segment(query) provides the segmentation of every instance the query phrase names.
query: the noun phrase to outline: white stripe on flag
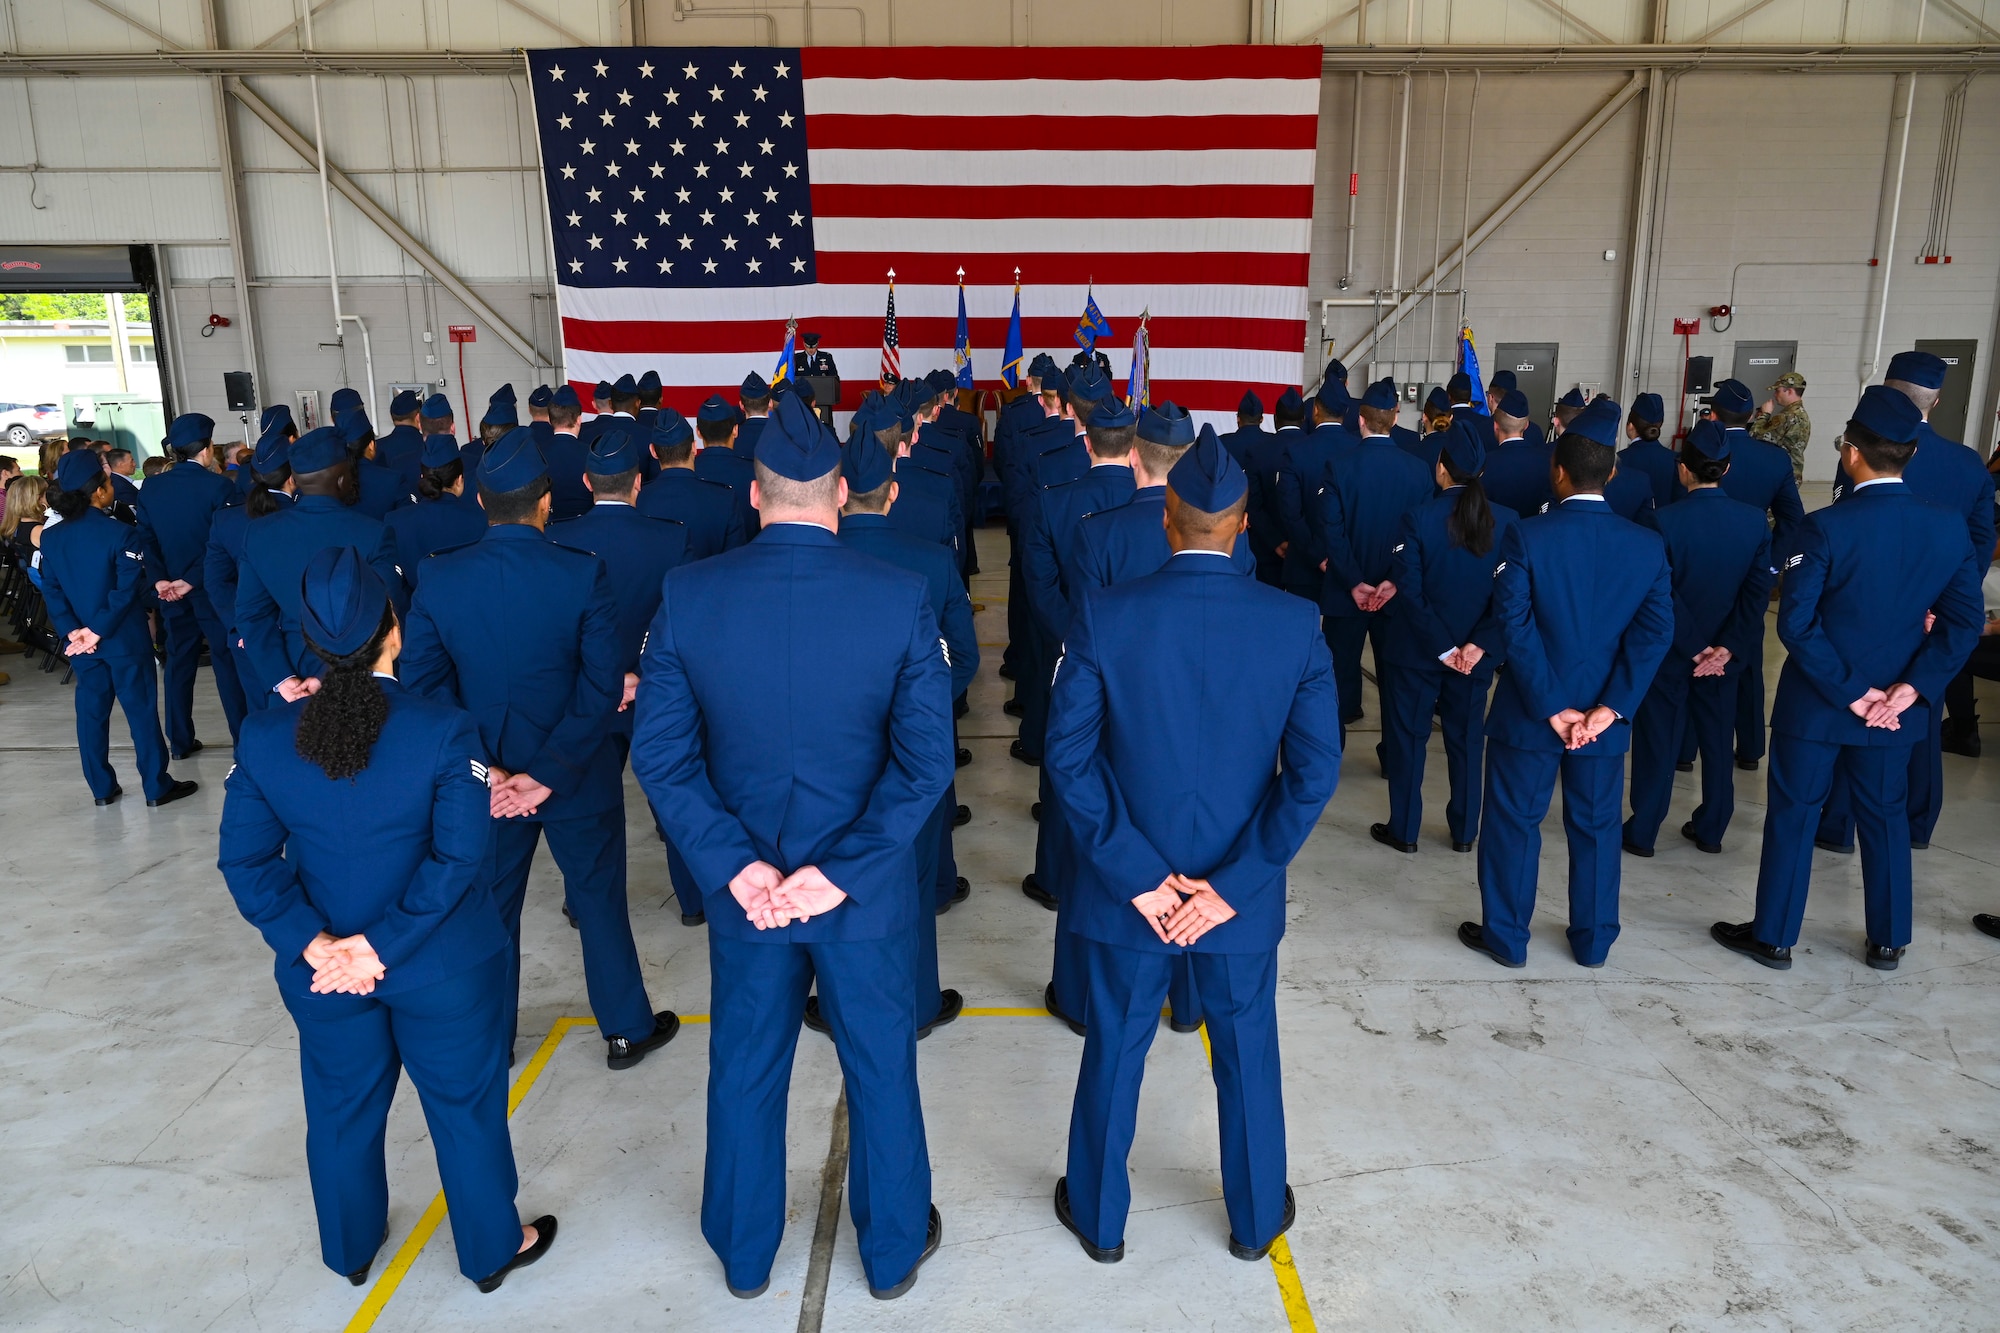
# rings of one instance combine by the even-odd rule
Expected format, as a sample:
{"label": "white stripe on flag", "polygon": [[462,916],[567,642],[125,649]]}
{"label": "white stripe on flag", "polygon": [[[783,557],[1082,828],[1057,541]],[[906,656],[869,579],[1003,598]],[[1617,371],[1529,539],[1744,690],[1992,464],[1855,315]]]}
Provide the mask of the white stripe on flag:
{"label": "white stripe on flag", "polygon": [[1080,253],[1239,252],[1299,254],[1310,248],[1310,218],[997,218],[993,219],[814,217],[815,246],[820,252],[1001,253]]}
{"label": "white stripe on flag", "polygon": [[1157,186],[1163,184],[1195,186],[1256,184],[1301,185],[1312,182],[1314,150],[1261,149],[1166,151],[1083,151],[1052,154],[1044,150],[967,151],[812,149],[807,153],[812,184],[995,186],[1034,184],[1073,186],[1079,184]]}
{"label": "white stripe on flag", "polygon": [[[561,309],[565,318],[598,321],[742,321],[881,316],[884,290],[880,284],[826,284],[785,287],[695,290],[558,287]],[[1117,328],[1121,313],[1148,307],[1156,318],[1217,317],[1303,320],[1306,315],[1305,287],[1177,283],[1165,280],[1159,286],[1109,285],[1094,288],[1098,303]],[[950,284],[898,284],[898,319],[956,317],[957,288]],[[1022,317],[1075,317],[1082,307],[1087,285],[1038,285],[1022,287]],[[967,311],[975,318],[1005,317],[1012,307],[1012,286],[966,286]]]}
{"label": "white stripe on flag", "polygon": [[[657,370],[665,384],[679,386],[726,385],[739,383],[749,371],[769,372],[771,356],[763,353],[700,353],[600,352],[569,348],[566,354],[566,370],[571,380],[592,381]],[[1209,347],[1163,348],[1155,344],[1151,350],[1152,380],[1185,379],[1240,381],[1247,384],[1292,383],[1300,376],[1300,353]],[[843,369],[850,394],[857,383],[866,387],[881,358],[880,343],[866,347],[823,347]],[[896,349],[906,375],[951,366],[955,357],[951,346],[919,347],[905,345]],[[974,348],[973,359],[975,378],[998,379],[1003,349]],[[1101,343],[1098,349],[1110,356],[1121,380],[1130,354],[1129,344]]]}
{"label": "white stripe on flag", "polygon": [[819,77],[805,79],[804,94],[808,117],[827,114],[950,117],[1078,116],[1165,117],[1240,115],[1317,117],[1320,86],[1318,78],[1159,80],[977,80]]}

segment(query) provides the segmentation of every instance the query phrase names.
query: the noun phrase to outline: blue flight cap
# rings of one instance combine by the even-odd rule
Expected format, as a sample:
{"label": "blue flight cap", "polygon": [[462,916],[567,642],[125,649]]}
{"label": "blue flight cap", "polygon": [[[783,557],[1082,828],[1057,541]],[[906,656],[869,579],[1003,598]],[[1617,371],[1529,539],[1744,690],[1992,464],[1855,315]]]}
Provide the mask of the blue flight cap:
{"label": "blue flight cap", "polygon": [[1919,387],[1936,390],[1942,388],[1949,367],[1943,358],[1929,352],[1911,350],[1894,354],[1884,378],[1905,382]]}
{"label": "blue flight cap", "polygon": [[808,381],[801,380],[796,383],[794,393],[803,403],[810,405],[816,402],[816,393],[813,387]]}
{"label": "blue flight cap", "polygon": [[481,420],[481,425],[498,425],[512,427],[519,424],[516,406],[512,400],[502,401],[495,399],[489,406]]}
{"label": "blue flight cap", "polygon": [[364,411],[357,407],[343,412],[334,424],[344,444],[352,451],[373,435],[373,428]]}
{"label": "blue flight cap", "polygon": [[286,431],[282,429],[273,429],[265,432],[257,441],[250,468],[254,474],[270,475],[289,465],[291,454],[291,442]]}
{"label": "blue flight cap", "polygon": [[745,377],[740,386],[739,397],[750,399],[764,399],[770,397],[770,386],[761,375],[753,371]]}
{"label": "blue flight cap", "polygon": [[165,437],[168,446],[177,450],[196,452],[212,440],[215,422],[209,417],[200,413],[187,413],[176,417],[171,424]]}
{"label": "blue flight cap", "polygon": [[274,404],[264,408],[260,421],[260,435],[275,429],[296,430],[290,406],[283,404]]}
{"label": "blue flight cap", "polygon": [[1579,387],[1573,387],[1558,398],[1557,405],[1564,407],[1584,407],[1587,402]]}
{"label": "blue flight cap", "polygon": [[433,433],[424,438],[420,461],[421,467],[428,469],[442,468],[461,457],[460,445],[453,435],[446,433]]}
{"label": "blue flight cap", "polygon": [[957,378],[954,372],[940,368],[932,371],[925,377],[925,383],[933,395],[941,395],[951,392],[956,388]]}
{"label": "blue flight cap", "polygon": [[550,386],[546,384],[537,386],[530,394],[527,401],[530,407],[545,409],[550,406],[553,400],[553,392]]}
{"label": "blue flight cap", "polygon": [[517,491],[547,476],[546,460],[530,428],[517,426],[490,444],[481,461],[479,482],[483,488],[500,493]]}
{"label": "blue flight cap", "polygon": [[349,460],[350,454],[337,429],[329,425],[308,431],[292,444],[291,463],[295,474],[304,475],[322,471]]}
{"label": "blue flight cap", "polygon": [[637,390],[642,393],[651,393],[659,391],[662,386],[661,378],[656,370],[649,369],[641,375],[637,382]]}
{"label": "blue flight cap", "polygon": [[94,492],[100,478],[106,474],[104,460],[94,450],[85,448],[65,453],[58,462],[55,471],[55,481],[58,488],[66,492]]}
{"label": "blue flight cap", "polygon": [[336,419],[344,412],[363,406],[363,400],[358,391],[348,386],[334,390],[329,400],[329,414]]}
{"label": "blue flight cap", "polygon": [[609,477],[638,468],[642,460],[644,447],[634,431],[623,429],[607,429],[596,437],[588,452],[585,469],[588,474]]}
{"label": "blue flight cap", "polygon": [[1288,386],[1280,393],[1275,406],[1276,412],[1291,417],[1303,417],[1305,405],[1303,396],[1296,387]]}
{"label": "blue flight cap", "polygon": [[1177,448],[1191,445],[1197,437],[1195,424],[1179,406],[1167,401],[1159,407],[1142,409],[1137,416],[1137,433],[1139,438],[1153,444]]}
{"label": "blue flight cap", "polygon": [[1682,444],[1683,453],[1690,451],[1716,461],[1724,461],[1730,457],[1732,450],[1729,432],[1721,423],[1711,420],[1696,423]]}
{"label": "blue flight cap", "polygon": [[1518,385],[1516,373],[1511,370],[1501,370],[1495,372],[1488,385],[1489,392],[1504,392],[1516,389]]}
{"label": "blue flight cap", "polygon": [[422,416],[434,419],[450,419],[455,416],[448,400],[442,393],[433,393],[423,403],[420,412]]}
{"label": "blue flight cap", "polygon": [[1093,362],[1073,368],[1068,377],[1069,398],[1074,403],[1080,402],[1095,403],[1110,395],[1111,385],[1099,366]]}
{"label": "blue flight cap", "polygon": [[1499,413],[1518,418],[1528,418],[1531,413],[1530,405],[1525,394],[1517,388],[1510,388],[1504,392],[1496,409]]}
{"label": "blue flight cap", "polygon": [[677,410],[666,406],[662,406],[654,423],[650,440],[654,447],[661,450],[677,448],[690,442],[694,435],[693,427]]}
{"label": "blue flight cap", "polygon": [[1424,402],[1424,411],[1431,413],[1441,413],[1451,411],[1451,402],[1444,388],[1440,386],[1434,386]]}
{"label": "blue flight cap", "polygon": [[580,410],[582,405],[575,388],[566,382],[556,387],[550,398],[550,407]]}
{"label": "blue flight cap", "polygon": [[1663,398],[1657,393],[1642,393],[1635,398],[1629,414],[1630,418],[1636,421],[1651,424],[1663,423],[1664,417]]}
{"label": "blue flight cap", "polygon": [[1361,405],[1374,410],[1386,410],[1398,408],[1400,401],[1400,395],[1394,377],[1386,377],[1367,386],[1360,399]]}
{"label": "blue flight cap", "polygon": [[1619,430],[1622,420],[1619,405],[1606,396],[1589,404],[1567,425],[1565,433],[1577,433],[1601,445],[1614,447],[1619,437]]}
{"label": "blue flight cap", "polygon": [[781,398],[790,396],[796,386],[790,376],[777,381],[771,386],[770,397],[773,402]]}
{"label": "blue flight cap", "polygon": [[1905,393],[1884,385],[1873,385],[1865,389],[1851,417],[1853,421],[1882,439],[1892,443],[1907,443],[1916,439],[1923,414]]}
{"label": "blue flight cap", "polygon": [[495,404],[503,402],[511,405],[517,403],[516,391],[510,381],[502,384],[489,398],[489,404]]}
{"label": "blue flight cap", "polygon": [[1746,385],[1736,379],[1725,379],[1715,385],[1713,393],[1702,400],[1718,410],[1736,413],[1746,413],[1751,411],[1754,405],[1754,399]]}
{"label": "blue flight cap", "polygon": [[1323,380],[1331,380],[1345,384],[1349,377],[1349,372],[1347,368],[1338,358],[1332,358],[1328,362],[1323,372]]}
{"label": "blue flight cap", "polygon": [[1351,401],[1343,379],[1338,379],[1328,375],[1323,381],[1315,396],[1315,402],[1336,417],[1343,415],[1349,406]]}
{"label": "blue flight cap", "polygon": [[353,545],[323,547],[308,560],[301,579],[301,625],[306,638],[325,655],[345,657],[363,650],[381,626],[390,595],[382,581]]}
{"label": "blue flight cap", "polygon": [[1238,406],[1237,413],[1239,418],[1255,416],[1260,419],[1264,414],[1263,402],[1254,391],[1246,391]]}
{"label": "blue flight cap", "polygon": [[1473,384],[1469,376],[1462,371],[1453,374],[1447,382],[1445,388],[1448,399],[1453,403],[1470,403],[1473,391]]}
{"label": "blue flight cap", "polygon": [[738,409],[719,395],[710,395],[700,406],[697,413],[697,420],[705,422],[735,422],[738,416]]}
{"label": "blue flight cap", "polygon": [[1450,460],[1452,468],[1461,476],[1476,476],[1482,471],[1486,458],[1486,432],[1471,420],[1459,418],[1445,431],[1440,453]]}
{"label": "blue flight cap", "polygon": [[1227,510],[1247,494],[1247,479],[1242,469],[1220,441],[1212,426],[1204,424],[1188,450],[1175,462],[1168,475],[1168,486],[1184,505],[1207,514],[1216,514]]}
{"label": "blue flight cap", "polygon": [[608,399],[612,392],[612,383],[607,380],[600,380],[593,389],[593,399],[600,400]]}
{"label": "blue flight cap", "polygon": [[638,389],[633,376],[628,373],[620,376],[610,387],[610,394],[614,397],[623,397],[636,396]]}
{"label": "blue flight cap", "polygon": [[1028,374],[1039,381],[1060,373],[1054,359],[1044,351],[1035,355],[1030,364]]}
{"label": "blue flight cap", "polygon": [[758,440],[755,461],[783,478],[798,482],[809,482],[824,477],[842,465],[842,456],[838,443],[806,405],[792,395],[775,404],[768,424]]}
{"label": "blue flight cap", "polygon": [[876,490],[893,478],[893,463],[888,453],[866,429],[854,433],[841,447],[841,469],[851,493],[864,493]]}
{"label": "blue flight cap", "polygon": [[391,418],[406,417],[417,413],[422,402],[416,392],[406,389],[395,393],[390,405]]}
{"label": "blue flight cap", "polygon": [[1115,429],[1136,425],[1137,418],[1132,408],[1114,396],[1108,396],[1099,402],[1089,415],[1086,425],[1094,429]]}

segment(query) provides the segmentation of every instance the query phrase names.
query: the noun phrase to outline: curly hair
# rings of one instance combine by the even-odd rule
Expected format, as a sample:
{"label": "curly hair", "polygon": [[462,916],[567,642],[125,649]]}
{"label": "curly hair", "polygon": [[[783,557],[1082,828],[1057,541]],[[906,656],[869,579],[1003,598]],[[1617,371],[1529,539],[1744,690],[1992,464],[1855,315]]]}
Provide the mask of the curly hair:
{"label": "curly hair", "polygon": [[327,666],[319,691],[308,698],[301,714],[295,738],[296,753],[320,767],[331,780],[351,779],[368,766],[372,749],[385,724],[389,709],[387,697],[372,672],[388,634],[397,625],[393,608],[386,606],[376,631],[362,648],[350,655],[330,655],[308,637],[307,644]]}

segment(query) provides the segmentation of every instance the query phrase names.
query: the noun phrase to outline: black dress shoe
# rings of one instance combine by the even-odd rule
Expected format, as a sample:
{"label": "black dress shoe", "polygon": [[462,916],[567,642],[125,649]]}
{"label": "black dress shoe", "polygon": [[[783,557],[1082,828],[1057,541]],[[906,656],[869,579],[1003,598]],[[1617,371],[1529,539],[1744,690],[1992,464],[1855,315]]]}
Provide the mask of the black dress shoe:
{"label": "black dress shoe", "polygon": [[769,1289],[770,1281],[768,1275],[765,1280],[757,1286],[749,1289],[740,1289],[730,1285],[725,1281],[725,1285],[730,1295],[739,1299],[753,1299],[762,1295]]}
{"label": "black dress shoe", "polygon": [[1982,748],[1979,729],[1976,721],[1968,726],[1960,726],[1950,723],[1945,723],[1941,733],[1941,749],[1945,752],[1976,759],[1981,756]]}
{"label": "black dress shoe", "polygon": [[806,1027],[814,1031],[831,1037],[830,1025],[822,1013],[818,995],[814,994],[807,997],[804,1008],[803,1022]]}
{"label": "black dress shoe", "polygon": [[572,929],[580,929],[579,923],[566,900],[560,905],[562,914]]}
{"label": "black dress shoe", "polygon": [[537,1233],[536,1241],[526,1249],[519,1252],[504,1266],[487,1277],[476,1281],[478,1289],[482,1294],[489,1294],[500,1287],[509,1273],[537,1262],[551,1247],[557,1231],[557,1218],[552,1215],[544,1215],[531,1222]]}
{"label": "black dress shoe", "polygon": [[1693,761],[1677,761],[1675,765],[1675,771],[1684,773],[1694,771],[1695,765]]}
{"label": "black dress shoe", "polygon": [[1623,852],[1642,858],[1652,858],[1655,854],[1655,849],[1642,846],[1628,839],[1622,839],[1621,844]]}
{"label": "black dress shoe", "polygon": [[1404,854],[1415,854],[1418,850],[1418,845],[1413,842],[1405,842],[1394,838],[1392,832],[1386,823],[1376,823],[1370,825],[1370,836],[1375,841]]}
{"label": "black dress shoe", "polygon": [[655,1027],[652,1034],[635,1042],[619,1036],[608,1040],[607,1064],[611,1070],[622,1070],[636,1065],[652,1051],[669,1043],[680,1030],[681,1021],[673,1011],[658,1011],[655,1015]]}
{"label": "black dress shoe", "polygon": [[158,799],[149,799],[146,803],[150,809],[164,806],[194,794],[199,788],[198,782],[191,780],[175,780]]}
{"label": "black dress shoe", "polygon": [[1054,1195],[1054,1209],[1059,1222],[1075,1236],[1087,1256],[1097,1263],[1108,1264],[1120,1262],[1124,1256],[1124,1242],[1108,1248],[1098,1246],[1082,1233],[1072,1215],[1066,1176],[1058,1179]]}
{"label": "black dress shoe", "polygon": [[1871,941],[1866,943],[1865,962],[1871,969],[1885,971],[1896,970],[1905,951],[1903,947],[1890,947],[1875,944]]}
{"label": "black dress shoe", "polygon": [[1032,803],[1030,810],[1031,820],[1038,823],[1041,821],[1043,805],[1042,801],[1036,801]]}
{"label": "black dress shoe", "polygon": [[1013,667],[1004,663],[998,668],[997,673],[1000,678],[1011,681],[1017,679],[1016,673]]}
{"label": "black dress shoe", "polygon": [[969,704],[965,697],[962,695],[953,702],[954,718],[963,718],[969,711]]}
{"label": "black dress shoe", "polygon": [[1842,845],[1826,839],[1815,837],[1814,846],[1821,850],[1838,854],[1852,854],[1855,849],[1852,843]]}
{"label": "black dress shoe", "polygon": [[934,1205],[930,1209],[926,1242],[924,1248],[905,1277],[893,1286],[886,1288],[869,1287],[870,1295],[876,1299],[885,1301],[897,1299],[913,1287],[923,1264],[936,1253],[941,1244],[942,1224],[939,1212]]}
{"label": "black dress shoe", "polygon": [[122,786],[114,786],[112,790],[105,796],[94,799],[94,805],[98,807],[106,807],[116,803],[122,795]]}
{"label": "black dress shoe", "polygon": [[1231,1234],[1229,1241],[1229,1251],[1233,1257],[1248,1261],[1258,1261],[1266,1258],[1273,1243],[1290,1229],[1296,1219],[1296,1202],[1292,1188],[1287,1184],[1285,1191],[1285,1208],[1277,1232],[1261,1246],[1255,1247],[1242,1244]]}
{"label": "black dress shoe", "polygon": [[1735,768],[1744,771],[1757,771],[1761,761],[1757,758],[1749,758],[1738,756],[1735,759]]}
{"label": "black dress shoe", "polygon": [[1716,921],[1711,927],[1711,937],[1724,947],[1749,957],[1767,967],[1777,970],[1789,970],[1792,965],[1790,947],[1781,948],[1762,943],[1751,936],[1752,923],[1734,924]]}
{"label": "black dress shoe", "polygon": [[1031,757],[1026,751],[1022,742],[1018,739],[1011,743],[1009,752],[1011,757],[1031,767],[1039,768],[1042,764],[1042,760],[1038,757]]}
{"label": "black dress shoe", "polygon": [[964,826],[970,823],[972,818],[972,812],[967,804],[957,804],[951,825],[955,828]]}
{"label": "black dress shoe", "polygon": [[972,751],[966,747],[957,747],[955,755],[955,767],[962,768],[970,764],[973,760]]}
{"label": "black dress shoe", "polygon": [[1931,844],[1928,840],[1923,841],[1912,841],[1910,845],[1911,851],[1928,850]]}
{"label": "black dress shoe", "polygon": [[1452,850],[1456,853],[1470,853],[1474,851],[1475,845],[1472,841],[1463,841],[1453,840],[1451,844]]}
{"label": "black dress shoe", "polygon": [[705,912],[697,911],[693,913],[680,913],[681,924],[686,927],[697,927],[705,924]]}
{"label": "black dress shoe", "polygon": [[357,1269],[345,1275],[352,1286],[359,1287],[365,1285],[372,1267],[375,1258],[379,1256],[381,1245],[386,1243],[389,1233],[389,1225],[386,1219],[382,1239],[378,1244],[377,1252],[369,1258],[368,1262]]}
{"label": "black dress shoe", "polygon": [[2000,915],[1982,913],[1975,915],[1972,919],[1972,923],[1976,929],[1989,936],[2000,938]]}
{"label": "black dress shoe", "polygon": [[1024,705],[1017,699],[1009,699],[1003,705],[1003,713],[1009,716],[1018,718],[1024,715]]}
{"label": "black dress shoe", "polygon": [[1484,940],[1481,924],[1467,921],[1460,924],[1457,931],[1457,937],[1465,947],[1484,954],[1503,966],[1518,969],[1525,966],[1525,961],[1515,962],[1506,958],[1495,950]]}
{"label": "black dress shoe", "polygon": [[1682,837],[1694,843],[1699,851],[1709,854],[1720,854],[1722,848],[1720,843],[1711,843],[1702,841],[1696,833],[1692,819],[1683,825],[1681,829]]}
{"label": "black dress shoe", "polygon": [[970,892],[969,878],[962,876],[956,877],[954,893],[949,898],[935,906],[935,914],[940,916],[949,911],[951,907],[968,899]]}
{"label": "black dress shoe", "polygon": [[1037,875],[1031,872],[1022,879],[1021,886],[1022,892],[1031,899],[1051,911],[1057,910],[1058,904],[1055,896],[1042,886]]}
{"label": "black dress shoe", "polygon": [[1185,1035],[1199,1031],[1203,1024],[1201,1020],[1190,1022],[1185,1022],[1170,1016],[1169,1021],[1170,1029],[1175,1033]]}
{"label": "black dress shoe", "polygon": [[182,751],[170,753],[173,760],[181,760],[186,759],[203,750],[205,746],[199,739],[192,740],[188,748]]}
{"label": "black dress shoe", "polygon": [[964,1005],[962,994],[957,989],[945,988],[940,991],[940,1006],[937,1015],[929,1022],[919,1027],[916,1033],[917,1040],[922,1040],[937,1028],[950,1024],[961,1015]]}
{"label": "black dress shoe", "polygon": [[1078,1036],[1086,1036],[1086,1026],[1080,1021],[1065,1014],[1056,1004],[1053,981],[1045,987],[1044,998],[1044,1006],[1050,1014],[1064,1022]]}

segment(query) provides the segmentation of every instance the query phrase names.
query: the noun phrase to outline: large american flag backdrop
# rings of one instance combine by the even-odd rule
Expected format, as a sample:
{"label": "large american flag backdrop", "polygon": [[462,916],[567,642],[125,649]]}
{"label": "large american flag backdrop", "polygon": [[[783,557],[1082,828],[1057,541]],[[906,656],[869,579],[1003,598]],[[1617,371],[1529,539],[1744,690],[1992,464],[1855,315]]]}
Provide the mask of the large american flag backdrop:
{"label": "large american flag backdrop", "polygon": [[953,365],[959,273],[962,268],[978,386],[997,388],[1018,267],[1025,356],[1047,349],[1066,365],[1088,289],[1115,331],[1100,342],[1122,387],[1140,311],[1150,310],[1152,398],[1227,417],[1248,388],[1270,401],[1302,374],[1321,52],[1315,47],[1245,46],[1200,48],[572,48],[528,53],[557,277],[566,376],[585,394],[599,380],[657,369],[669,404],[688,412],[712,392],[733,396],[747,372],[771,375],[790,318],[837,358],[851,410],[878,368],[889,270],[894,269],[904,373]]}

